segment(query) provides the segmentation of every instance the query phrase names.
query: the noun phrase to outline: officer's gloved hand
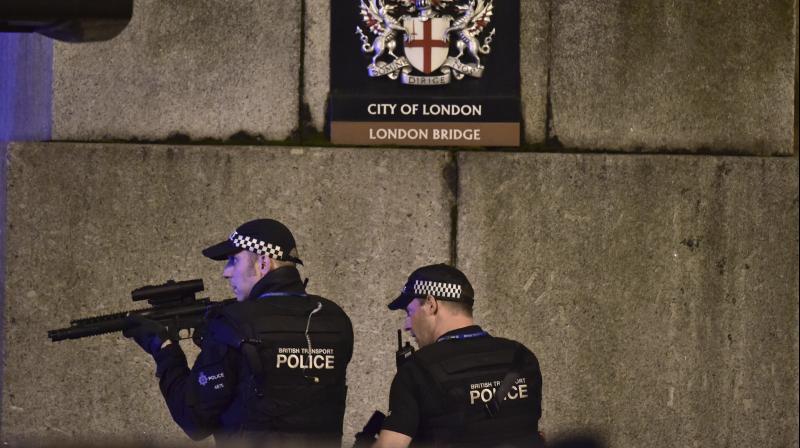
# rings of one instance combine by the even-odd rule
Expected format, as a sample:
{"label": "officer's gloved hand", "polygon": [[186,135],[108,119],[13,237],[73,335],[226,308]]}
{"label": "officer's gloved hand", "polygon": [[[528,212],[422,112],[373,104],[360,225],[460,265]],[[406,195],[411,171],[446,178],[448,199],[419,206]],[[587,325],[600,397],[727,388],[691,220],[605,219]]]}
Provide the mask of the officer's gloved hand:
{"label": "officer's gloved hand", "polygon": [[357,433],[355,437],[355,442],[352,448],[368,448],[373,445],[384,421],[387,417],[381,412],[376,410],[372,415],[364,427],[361,432]]}
{"label": "officer's gloved hand", "polygon": [[154,356],[160,351],[162,344],[168,340],[175,340],[178,338],[171,336],[165,326],[156,321],[139,316],[130,316],[125,321],[130,326],[123,331],[123,336],[131,338],[146,352]]}

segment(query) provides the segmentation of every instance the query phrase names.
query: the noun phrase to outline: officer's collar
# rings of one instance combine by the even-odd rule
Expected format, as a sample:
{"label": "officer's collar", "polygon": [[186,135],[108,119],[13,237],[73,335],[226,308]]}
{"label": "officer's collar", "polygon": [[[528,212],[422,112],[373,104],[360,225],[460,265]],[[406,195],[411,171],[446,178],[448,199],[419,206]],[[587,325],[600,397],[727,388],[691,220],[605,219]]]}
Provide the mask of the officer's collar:
{"label": "officer's collar", "polygon": [[458,329],[452,330],[438,337],[437,341],[457,338],[464,335],[476,335],[480,334],[482,336],[489,335],[485,333],[480,326],[476,325],[472,325],[464,327]]}
{"label": "officer's collar", "polygon": [[256,298],[265,293],[275,292],[298,293],[305,293],[305,287],[300,277],[299,271],[294,267],[290,266],[282,267],[270,272],[255,284],[248,299]]}

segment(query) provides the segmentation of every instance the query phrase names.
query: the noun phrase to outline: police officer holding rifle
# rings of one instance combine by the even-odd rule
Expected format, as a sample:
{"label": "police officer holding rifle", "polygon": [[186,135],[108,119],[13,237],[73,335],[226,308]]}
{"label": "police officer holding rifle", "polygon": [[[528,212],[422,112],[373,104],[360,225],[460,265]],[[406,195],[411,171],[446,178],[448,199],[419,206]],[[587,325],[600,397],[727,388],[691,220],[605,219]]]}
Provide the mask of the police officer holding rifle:
{"label": "police officer holding rifle", "polygon": [[413,442],[413,446],[462,447],[535,447],[543,445],[537,426],[541,415],[541,396],[542,380],[538,361],[534,354],[520,343],[490,335],[474,323],[472,315],[474,291],[463,272],[444,264],[421,267],[411,274],[401,294],[388,305],[391,310],[406,310],[405,330],[410,331],[420,347],[399,369],[391,385],[389,406],[390,410],[374,447],[406,447]]}
{"label": "police officer holding rifle", "polygon": [[209,310],[206,327],[200,331],[201,352],[191,370],[177,341],[178,337],[156,321],[133,316],[132,327],[124,332],[154,357],[159,385],[173,419],[192,439],[199,440],[211,435],[230,442],[243,440],[265,446],[340,446],[346,395],[346,368],[352,356],[353,332],[350,320],[341,308],[332,301],[307,293],[296,266],[300,263],[293,234],[280,222],[269,219],[259,219],[242,224],[225,240],[202,251],[205,256],[214,260],[228,260],[222,272],[236,296],[236,302]]}

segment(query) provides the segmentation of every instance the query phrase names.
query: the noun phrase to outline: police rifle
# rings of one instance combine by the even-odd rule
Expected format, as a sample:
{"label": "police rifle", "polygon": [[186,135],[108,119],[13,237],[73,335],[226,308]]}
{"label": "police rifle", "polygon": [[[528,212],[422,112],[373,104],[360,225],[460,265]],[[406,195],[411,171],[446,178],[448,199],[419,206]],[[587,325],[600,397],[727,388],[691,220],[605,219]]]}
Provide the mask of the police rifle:
{"label": "police rifle", "polygon": [[76,339],[126,330],[131,325],[128,317],[137,316],[156,321],[165,326],[170,333],[179,333],[183,330],[191,333],[204,323],[206,312],[211,308],[218,307],[235,301],[235,299],[214,302],[207,298],[197,299],[196,293],[205,290],[202,279],[176,282],[172,279],[161,285],[139,287],[131,292],[132,300],[136,302],[146,300],[151,306],[147,308],[79,319],[70,321],[70,327],[48,331],[48,337],[54,342],[69,339]]}

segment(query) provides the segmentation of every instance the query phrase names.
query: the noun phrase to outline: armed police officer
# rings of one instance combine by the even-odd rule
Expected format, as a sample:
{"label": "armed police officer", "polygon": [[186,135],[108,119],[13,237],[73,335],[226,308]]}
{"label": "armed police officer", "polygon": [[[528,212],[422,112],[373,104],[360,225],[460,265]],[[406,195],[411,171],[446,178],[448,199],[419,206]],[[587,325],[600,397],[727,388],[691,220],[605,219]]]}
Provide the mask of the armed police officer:
{"label": "armed police officer", "polygon": [[411,274],[401,294],[388,305],[391,310],[406,309],[405,330],[410,331],[420,347],[399,369],[391,385],[389,406],[390,410],[374,447],[405,447],[412,443],[416,446],[533,447],[542,445],[537,425],[541,415],[541,396],[542,380],[538,361],[534,354],[518,342],[492,336],[475,324],[472,315],[474,291],[464,273],[448,265],[438,264],[419,268]]}
{"label": "armed police officer", "polygon": [[227,260],[222,275],[230,284],[237,301],[208,313],[206,328],[201,330],[200,353],[191,371],[174,334],[167,334],[167,330],[156,322],[139,319],[135,327],[125,332],[154,357],[161,390],[173,419],[192,439],[199,440],[213,434],[218,439],[253,440],[266,446],[340,446],[346,394],[346,368],[352,356],[353,336],[351,321],[341,308],[332,301],[307,293],[296,266],[300,263],[293,234],[280,221],[260,219],[241,224],[227,239],[202,251],[205,256],[214,260]]}

